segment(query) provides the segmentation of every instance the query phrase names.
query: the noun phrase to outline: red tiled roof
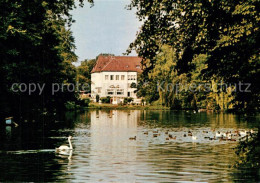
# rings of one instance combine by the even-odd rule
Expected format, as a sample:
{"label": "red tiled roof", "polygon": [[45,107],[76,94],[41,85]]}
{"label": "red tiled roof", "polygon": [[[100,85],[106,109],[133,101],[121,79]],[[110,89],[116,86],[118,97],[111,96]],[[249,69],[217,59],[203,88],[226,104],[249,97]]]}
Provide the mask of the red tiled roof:
{"label": "red tiled roof", "polygon": [[92,70],[91,73],[97,72],[108,71],[121,71],[125,72],[130,71],[138,72],[142,72],[141,67],[141,60],[143,60],[139,57],[127,56],[99,56],[97,60],[96,64]]}

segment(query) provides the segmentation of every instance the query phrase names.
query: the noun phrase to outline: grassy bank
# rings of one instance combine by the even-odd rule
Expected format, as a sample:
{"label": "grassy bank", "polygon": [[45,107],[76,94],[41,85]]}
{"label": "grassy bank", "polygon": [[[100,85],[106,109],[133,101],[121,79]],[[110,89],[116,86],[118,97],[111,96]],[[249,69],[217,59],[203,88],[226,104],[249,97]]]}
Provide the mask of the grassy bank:
{"label": "grassy bank", "polygon": [[106,104],[90,103],[88,108],[89,109],[121,109],[138,110],[170,110],[170,108],[168,107],[166,107],[158,105],[148,105],[144,106],[136,105],[122,105]]}

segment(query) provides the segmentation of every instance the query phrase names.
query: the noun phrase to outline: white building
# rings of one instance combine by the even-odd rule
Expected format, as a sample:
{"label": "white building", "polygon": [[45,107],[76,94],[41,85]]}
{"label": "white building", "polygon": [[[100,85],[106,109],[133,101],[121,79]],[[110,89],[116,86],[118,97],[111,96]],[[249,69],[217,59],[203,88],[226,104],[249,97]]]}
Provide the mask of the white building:
{"label": "white building", "polygon": [[111,103],[116,104],[123,102],[124,97],[132,97],[135,103],[140,103],[140,98],[138,100],[135,92],[137,88],[133,88],[134,82],[137,86],[137,79],[138,73],[142,73],[141,66],[141,58],[137,57],[121,56],[99,56],[96,64],[93,69],[91,73],[91,96],[95,99],[97,94],[98,96],[103,97],[111,96]]}

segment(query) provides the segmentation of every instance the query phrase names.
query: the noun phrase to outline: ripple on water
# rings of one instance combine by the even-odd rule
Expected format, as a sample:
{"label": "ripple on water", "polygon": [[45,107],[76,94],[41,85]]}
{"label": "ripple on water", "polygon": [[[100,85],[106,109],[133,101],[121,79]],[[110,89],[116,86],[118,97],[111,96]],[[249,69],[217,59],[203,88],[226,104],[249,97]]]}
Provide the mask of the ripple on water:
{"label": "ripple on water", "polygon": [[[70,123],[61,130],[52,130],[49,135],[37,142],[43,142],[46,149],[36,150],[1,151],[0,161],[2,162],[0,169],[1,174],[0,181],[13,181],[12,177],[18,177],[15,181],[29,181],[94,182],[230,182],[236,178],[231,176],[235,170],[229,166],[234,163],[236,157],[233,149],[238,142],[211,140],[205,139],[205,137],[214,137],[217,130],[223,132],[253,128],[248,123],[244,123],[234,115],[210,114],[192,114],[193,118],[183,113],[176,113],[168,111],[129,111],[91,111],[76,115]],[[74,149],[71,158],[67,156],[60,156],[54,152],[54,148],[62,144],[66,144],[68,134],[73,136],[72,142]],[[188,131],[191,131],[193,136],[198,138],[193,140],[191,136],[184,137],[184,134],[188,135]],[[164,133],[167,132],[177,139],[166,140],[169,135]],[[158,131],[158,137],[153,137],[153,131]],[[137,136],[137,140],[129,140],[129,137]],[[107,115],[113,113],[111,118]],[[21,146],[21,149],[29,148]],[[148,131],[148,135],[143,133]],[[29,138],[26,144],[30,142]],[[26,165],[22,167],[17,165]]]}

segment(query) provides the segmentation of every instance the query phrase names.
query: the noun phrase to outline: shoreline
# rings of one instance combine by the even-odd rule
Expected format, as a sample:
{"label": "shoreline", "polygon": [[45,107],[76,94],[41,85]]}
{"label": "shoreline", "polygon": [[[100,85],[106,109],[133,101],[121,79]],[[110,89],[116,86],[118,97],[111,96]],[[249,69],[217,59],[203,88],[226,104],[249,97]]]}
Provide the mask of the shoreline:
{"label": "shoreline", "polygon": [[173,111],[183,111],[190,112],[199,113],[203,112],[210,113],[231,113],[243,115],[248,117],[249,116],[258,116],[259,113],[258,112],[254,113],[245,113],[240,111],[236,111],[231,109],[222,111],[224,110],[202,109],[199,109],[195,112],[194,111],[196,110],[192,109],[172,109],[169,107],[162,106],[158,105],[148,105],[144,106],[138,105],[122,105],[108,104],[104,104],[90,103],[88,107],[83,107],[83,109],[93,109],[112,110],[154,110]]}
{"label": "shoreline", "polygon": [[138,110],[171,110],[170,107],[157,106],[149,105],[145,106],[137,105],[123,105],[107,104],[100,104],[92,103],[87,107],[85,108],[88,109],[113,109],[117,110],[119,109]]}

